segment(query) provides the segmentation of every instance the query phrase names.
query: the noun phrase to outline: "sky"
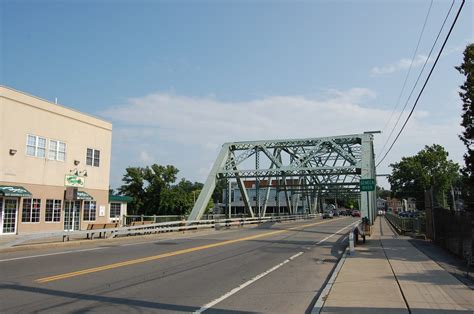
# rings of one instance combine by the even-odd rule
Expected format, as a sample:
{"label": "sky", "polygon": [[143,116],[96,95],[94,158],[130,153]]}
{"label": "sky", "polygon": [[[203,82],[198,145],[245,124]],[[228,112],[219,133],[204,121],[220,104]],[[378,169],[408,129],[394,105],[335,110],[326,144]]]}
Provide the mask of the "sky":
{"label": "sky", "polygon": [[[59,104],[97,116],[113,123],[111,187],[118,188],[126,167],[150,165],[154,163],[175,165],[180,171],[179,176],[194,181],[204,182],[221,146],[225,142],[282,138],[306,138],[360,133],[379,129],[382,133],[375,136],[376,160],[380,160],[382,149],[396,120],[405,105],[410,109],[415,98],[407,99],[452,2],[434,0],[430,8],[430,1],[247,1],[143,1],[74,0],[70,1],[19,1],[0,0],[0,84],[52,101],[57,98]],[[378,174],[390,173],[390,165],[404,156],[414,155],[426,145],[441,144],[447,149],[451,159],[461,164],[465,149],[459,139],[462,106],[458,93],[463,77],[453,68],[462,63],[462,53],[466,45],[474,42],[473,1],[467,1],[434,72],[409,123],[390,153],[377,169]],[[461,2],[456,0],[440,39],[421,77],[423,81]],[[429,14],[419,48],[412,61],[425,18]],[[412,62],[412,67],[402,94],[402,86]],[[387,181],[380,178],[379,183],[389,189]]]}

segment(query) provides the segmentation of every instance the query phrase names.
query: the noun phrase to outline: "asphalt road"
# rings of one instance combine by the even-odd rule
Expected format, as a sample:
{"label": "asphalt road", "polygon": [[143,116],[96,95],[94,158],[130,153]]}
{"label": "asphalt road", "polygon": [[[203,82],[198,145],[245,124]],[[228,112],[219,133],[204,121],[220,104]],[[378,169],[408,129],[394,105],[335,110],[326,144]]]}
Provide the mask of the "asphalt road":
{"label": "asphalt road", "polygon": [[103,313],[120,312],[140,313],[145,312],[191,312],[222,313],[241,312],[303,313],[311,308],[320,290],[324,285],[342,252],[349,228],[356,220],[350,216],[328,220],[313,219],[289,223],[262,224],[258,227],[180,235],[167,235],[164,240],[158,238],[116,241],[109,245],[104,241],[87,247],[44,249],[24,252],[0,253],[0,313],[51,312],[99,312]]}

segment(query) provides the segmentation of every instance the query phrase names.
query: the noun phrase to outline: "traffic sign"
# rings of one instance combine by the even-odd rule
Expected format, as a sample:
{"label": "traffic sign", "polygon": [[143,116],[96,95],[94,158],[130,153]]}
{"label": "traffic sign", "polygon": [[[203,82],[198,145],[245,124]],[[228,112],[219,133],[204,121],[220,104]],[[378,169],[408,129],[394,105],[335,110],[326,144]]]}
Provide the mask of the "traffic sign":
{"label": "traffic sign", "polygon": [[374,191],[375,189],[375,179],[360,179],[359,186],[360,184],[360,191]]}

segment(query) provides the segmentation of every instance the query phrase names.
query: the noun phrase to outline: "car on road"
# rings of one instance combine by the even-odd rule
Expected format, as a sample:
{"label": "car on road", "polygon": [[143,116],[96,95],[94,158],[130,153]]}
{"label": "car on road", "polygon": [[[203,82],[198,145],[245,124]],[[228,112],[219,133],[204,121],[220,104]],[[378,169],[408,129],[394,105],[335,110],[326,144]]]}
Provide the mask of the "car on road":
{"label": "car on road", "polygon": [[334,216],[333,211],[329,210],[327,212],[326,210],[323,214],[323,219],[327,219],[325,218],[332,219]]}
{"label": "car on road", "polygon": [[353,210],[351,215],[353,216],[351,217],[361,217],[360,211],[358,210]]}

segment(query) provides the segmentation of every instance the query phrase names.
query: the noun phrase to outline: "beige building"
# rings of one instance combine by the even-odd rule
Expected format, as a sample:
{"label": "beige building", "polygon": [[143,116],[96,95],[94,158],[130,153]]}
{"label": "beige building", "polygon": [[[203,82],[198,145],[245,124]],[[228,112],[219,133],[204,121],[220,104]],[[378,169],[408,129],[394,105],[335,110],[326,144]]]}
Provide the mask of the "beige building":
{"label": "beige building", "polygon": [[38,232],[85,229],[89,223],[104,223],[117,220],[125,213],[126,207],[121,202],[109,204],[109,183],[112,131],[112,123],[97,118],[0,85],[0,234],[22,234]]}

